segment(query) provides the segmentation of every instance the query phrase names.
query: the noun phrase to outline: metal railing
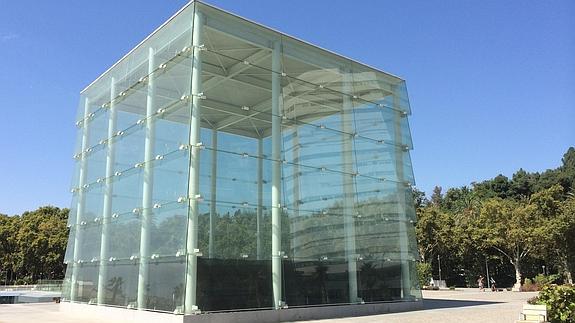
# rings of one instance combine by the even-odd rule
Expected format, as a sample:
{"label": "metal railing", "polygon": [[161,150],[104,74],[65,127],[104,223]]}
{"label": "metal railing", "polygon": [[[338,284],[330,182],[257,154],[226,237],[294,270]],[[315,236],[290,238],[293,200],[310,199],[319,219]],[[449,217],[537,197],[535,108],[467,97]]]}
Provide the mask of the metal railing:
{"label": "metal railing", "polygon": [[62,292],[62,286],[63,280],[39,280],[37,284],[23,285],[0,285],[0,291],[41,291]]}

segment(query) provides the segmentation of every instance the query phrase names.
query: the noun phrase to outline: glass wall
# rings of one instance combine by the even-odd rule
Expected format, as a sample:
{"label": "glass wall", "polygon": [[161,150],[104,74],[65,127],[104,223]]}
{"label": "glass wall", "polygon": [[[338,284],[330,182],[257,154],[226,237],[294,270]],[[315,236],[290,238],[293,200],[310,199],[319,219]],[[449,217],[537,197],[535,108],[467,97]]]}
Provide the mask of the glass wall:
{"label": "glass wall", "polygon": [[408,119],[410,112],[405,81],[201,3],[190,3],[82,92],[77,123],[78,130],[69,241],[65,260],[68,266],[64,296],[67,301],[180,313],[338,304],[390,301],[411,301],[421,297],[415,269],[417,254],[414,231],[415,216],[411,193],[414,182],[409,152],[412,148]]}

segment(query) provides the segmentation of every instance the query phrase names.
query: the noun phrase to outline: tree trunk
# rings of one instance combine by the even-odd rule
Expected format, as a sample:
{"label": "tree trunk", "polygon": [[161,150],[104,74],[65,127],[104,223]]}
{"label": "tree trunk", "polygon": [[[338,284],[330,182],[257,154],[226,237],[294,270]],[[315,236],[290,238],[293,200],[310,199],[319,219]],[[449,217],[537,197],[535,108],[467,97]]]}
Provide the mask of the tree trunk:
{"label": "tree trunk", "polygon": [[564,273],[565,273],[566,283],[569,284],[573,284],[573,279],[571,271],[568,269],[566,269]]}
{"label": "tree trunk", "polygon": [[520,260],[518,259],[516,259],[513,264],[515,269],[515,273],[516,281],[512,289],[514,291],[521,291],[521,281],[520,264]]}
{"label": "tree trunk", "polygon": [[568,256],[567,255],[563,257],[561,262],[564,275],[566,281],[565,282],[569,284],[573,284],[573,280],[572,275],[570,268],[571,268],[568,260]]}

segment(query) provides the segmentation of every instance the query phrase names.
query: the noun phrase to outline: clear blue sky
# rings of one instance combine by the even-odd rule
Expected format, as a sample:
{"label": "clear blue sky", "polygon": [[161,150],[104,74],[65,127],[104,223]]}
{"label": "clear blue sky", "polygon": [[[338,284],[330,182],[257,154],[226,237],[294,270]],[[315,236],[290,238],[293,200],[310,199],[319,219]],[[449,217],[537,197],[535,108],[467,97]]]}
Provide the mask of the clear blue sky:
{"label": "clear blue sky", "polygon": [[[402,77],[407,81],[413,112],[411,123],[414,146],[412,157],[418,187],[428,192],[435,186],[454,187],[489,178],[501,173],[508,176],[521,167],[529,171],[540,171],[559,166],[562,153],[575,144],[575,1],[424,0],[418,1],[372,1],[325,0],[259,1],[209,0],[214,5]],[[71,158],[75,140],[75,113],[80,91],[182,6],[186,1],[18,1],[0,0],[0,213],[17,214],[47,204],[68,208],[71,198],[69,190],[73,162]]]}

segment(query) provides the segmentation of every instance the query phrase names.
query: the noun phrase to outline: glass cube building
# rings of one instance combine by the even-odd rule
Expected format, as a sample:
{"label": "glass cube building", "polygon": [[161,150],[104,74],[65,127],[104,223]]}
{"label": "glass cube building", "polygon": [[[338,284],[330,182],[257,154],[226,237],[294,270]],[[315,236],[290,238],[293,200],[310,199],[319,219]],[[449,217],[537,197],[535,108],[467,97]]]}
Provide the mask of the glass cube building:
{"label": "glass cube building", "polygon": [[77,125],[76,167],[72,191],[73,199],[69,220],[70,233],[66,256],[67,270],[63,295],[64,301],[186,314],[251,309],[279,309],[320,305],[372,303],[394,301],[415,301],[421,298],[415,266],[418,257],[414,230],[415,214],[410,187],[414,182],[410,158],[412,146],[408,118],[411,113],[404,80],[199,2],[191,2],[81,92]]}

